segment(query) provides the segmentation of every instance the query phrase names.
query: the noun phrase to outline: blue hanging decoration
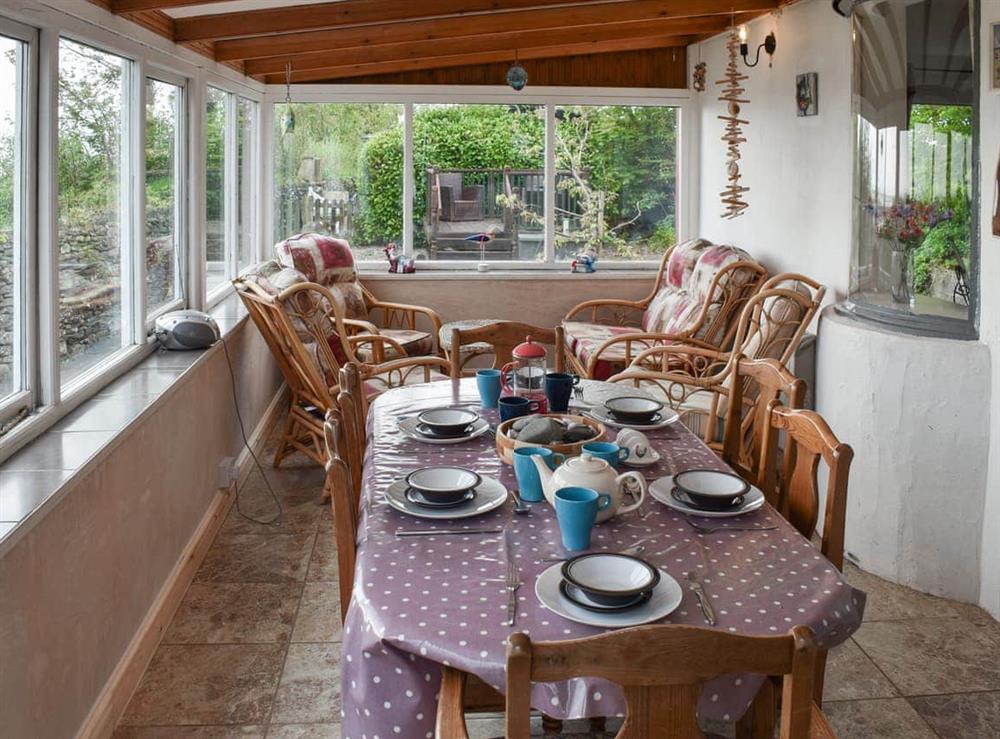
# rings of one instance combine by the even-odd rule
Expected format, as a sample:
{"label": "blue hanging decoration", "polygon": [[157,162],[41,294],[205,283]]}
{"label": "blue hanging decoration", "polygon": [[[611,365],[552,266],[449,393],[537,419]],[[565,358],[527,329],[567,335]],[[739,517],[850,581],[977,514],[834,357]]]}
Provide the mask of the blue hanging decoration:
{"label": "blue hanging decoration", "polygon": [[520,91],[526,86],[528,79],[528,75],[526,71],[518,62],[516,52],[514,64],[508,70],[506,74],[506,81],[509,86],[516,91]]}
{"label": "blue hanging decoration", "polygon": [[284,136],[294,132],[296,123],[292,103],[290,91],[290,87],[292,67],[290,60],[286,65],[286,98],[285,102],[286,106],[285,112],[282,119],[282,129]]}

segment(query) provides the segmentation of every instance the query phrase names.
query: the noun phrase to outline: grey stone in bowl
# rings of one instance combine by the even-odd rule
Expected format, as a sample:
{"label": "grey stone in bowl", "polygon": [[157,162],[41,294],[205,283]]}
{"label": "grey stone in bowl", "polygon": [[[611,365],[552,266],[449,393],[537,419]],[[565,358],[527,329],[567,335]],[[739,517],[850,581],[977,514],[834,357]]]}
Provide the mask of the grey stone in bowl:
{"label": "grey stone in bowl", "polygon": [[517,439],[522,442],[540,444],[548,444],[561,442],[564,437],[565,427],[555,419],[549,418],[536,418],[530,420],[518,433]]}
{"label": "grey stone in bowl", "polygon": [[576,443],[590,439],[597,435],[597,431],[588,425],[580,423],[571,423],[565,430],[563,437],[564,443]]}

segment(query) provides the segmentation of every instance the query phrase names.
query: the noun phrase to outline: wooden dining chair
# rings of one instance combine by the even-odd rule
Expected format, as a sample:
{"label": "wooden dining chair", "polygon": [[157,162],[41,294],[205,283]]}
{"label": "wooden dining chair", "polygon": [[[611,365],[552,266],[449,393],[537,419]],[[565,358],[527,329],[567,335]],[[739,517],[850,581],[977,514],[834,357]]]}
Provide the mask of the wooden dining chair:
{"label": "wooden dining chair", "polygon": [[[769,430],[769,404],[776,399],[788,408],[797,409],[803,407],[807,384],[774,359],[755,360],[739,357],[735,363],[729,385],[729,393],[726,404],[721,456],[733,470],[750,483],[763,487],[760,462],[764,436]],[[767,501],[776,506],[778,501],[774,499]]]}
{"label": "wooden dining chair", "polygon": [[456,328],[452,329],[449,357],[452,378],[457,379],[462,377],[463,361],[461,354],[461,346],[478,343],[490,344],[493,348],[494,367],[499,368],[511,361],[513,349],[530,337],[537,343],[555,346],[555,371],[563,372],[565,357],[560,349],[563,339],[562,326],[553,329],[543,328],[519,322],[507,321],[499,321],[471,328]]}
{"label": "wooden dining chair", "polygon": [[356,554],[356,536],[359,513],[358,499],[354,492],[350,466],[345,457],[349,455],[344,434],[345,424],[339,409],[332,409],[327,413],[324,425],[324,433],[327,458],[325,469],[324,496],[331,498],[338,559],[338,582],[341,620],[345,619],[352,594]]}
{"label": "wooden dining chair", "polygon": [[339,371],[339,392],[336,400],[342,422],[341,435],[345,442],[345,460],[348,465],[352,484],[351,489],[357,506],[360,499],[362,481],[364,456],[367,445],[367,403],[359,366],[353,362],[348,362]]}
{"label": "wooden dining chair", "polygon": [[[602,678],[622,686],[627,708],[625,722],[617,735],[618,739],[702,739],[704,735],[697,724],[696,708],[704,681],[736,672],[784,676],[780,739],[827,739],[835,736],[819,709],[811,702],[816,648],[811,629],[799,625],[783,636],[746,636],[691,626],[656,625],[622,629],[583,639],[555,642],[533,642],[526,633],[512,634],[507,648],[505,738],[526,739],[530,736],[531,690],[532,682],[554,682],[585,677]],[[461,710],[462,674],[445,667],[438,708],[437,736],[443,739],[464,739],[468,736]]]}

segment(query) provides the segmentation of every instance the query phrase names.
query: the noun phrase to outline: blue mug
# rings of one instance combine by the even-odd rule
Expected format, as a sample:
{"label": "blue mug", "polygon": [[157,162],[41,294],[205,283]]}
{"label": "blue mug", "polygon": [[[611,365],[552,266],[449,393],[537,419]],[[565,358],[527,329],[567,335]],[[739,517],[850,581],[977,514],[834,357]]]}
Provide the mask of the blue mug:
{"label": "blue mug", "polygon": [[522,447],[514,450],[513,455],[513,465],[520,492],[520,497],[524,500],[530,502],[538,502],[544,500],[543,488],[538,469],[532,457],[536,455],[541,457],[550,469],[554,469],[566,459],[564,455],[543,447]]}
{"label": "blue mug", "polygon": [[607,462],[612,467],[617,469],[620,463],[629,457],[630,451],[629,449],[612,442],[590,442],[582,446],[582,453],[590,454],[592,457],[601,459]]}
{"label": "blue mug", "polygon": [[501,391],[501,378],[500,371],[496,369],[480,369],[476,374],[477,386],[481,402],[481,407],[486,408],[496,408],[497,406]]}
{"label": "blue mug", "polygon": [[500,412],[501,421],[506,421],[512,418],[528,415],[539,412],[540,406],[539,402],[520,396],[507,396],[499,399],[498,403]]}
{"label": "blue mug", "polygon": [[612,503],[610,496],[585,487],[565,487],[555,491],[555,507],[563,545],[569,551],[585,550],[590,547],[591,533],[598,512],[607,509]]}
{"label": "blue mug", "polygon": [[545,375],[544,382],[544,389],[550,412],[565,412],[568,408],[573,388],[581,380],[578,376],[565,373],[553,372]]}

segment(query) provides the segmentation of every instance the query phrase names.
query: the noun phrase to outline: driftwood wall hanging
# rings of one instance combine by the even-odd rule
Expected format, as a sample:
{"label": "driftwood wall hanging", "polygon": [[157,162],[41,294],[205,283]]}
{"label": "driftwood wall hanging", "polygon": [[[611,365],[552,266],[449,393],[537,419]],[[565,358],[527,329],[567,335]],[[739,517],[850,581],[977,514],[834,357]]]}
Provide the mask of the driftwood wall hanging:
{"label": "driftwood wall hanging", "polygon": [[727,42],[729,58],[724,78],[715,84],[724,86],[719,100],[727,103],[727,115],[719,115],[719,119],[726,121],[725,132],[721,138],[727,145],[727,162],[726,166],[728,185],[720,194],[724,209],[723,217],[732,219],[741,215],[748,205],[744,198],[745,194],[751,188],[740,185],[741,176],[740,165],[740,144],[746,142],[741,126],[750,124],[748,120],[740,118],[741,104],[748,104],[749,100],[745,98],[746,91],[740,84],[749,77],[740,73],[737,63],[740,43],[735,27],[733,28]]}

